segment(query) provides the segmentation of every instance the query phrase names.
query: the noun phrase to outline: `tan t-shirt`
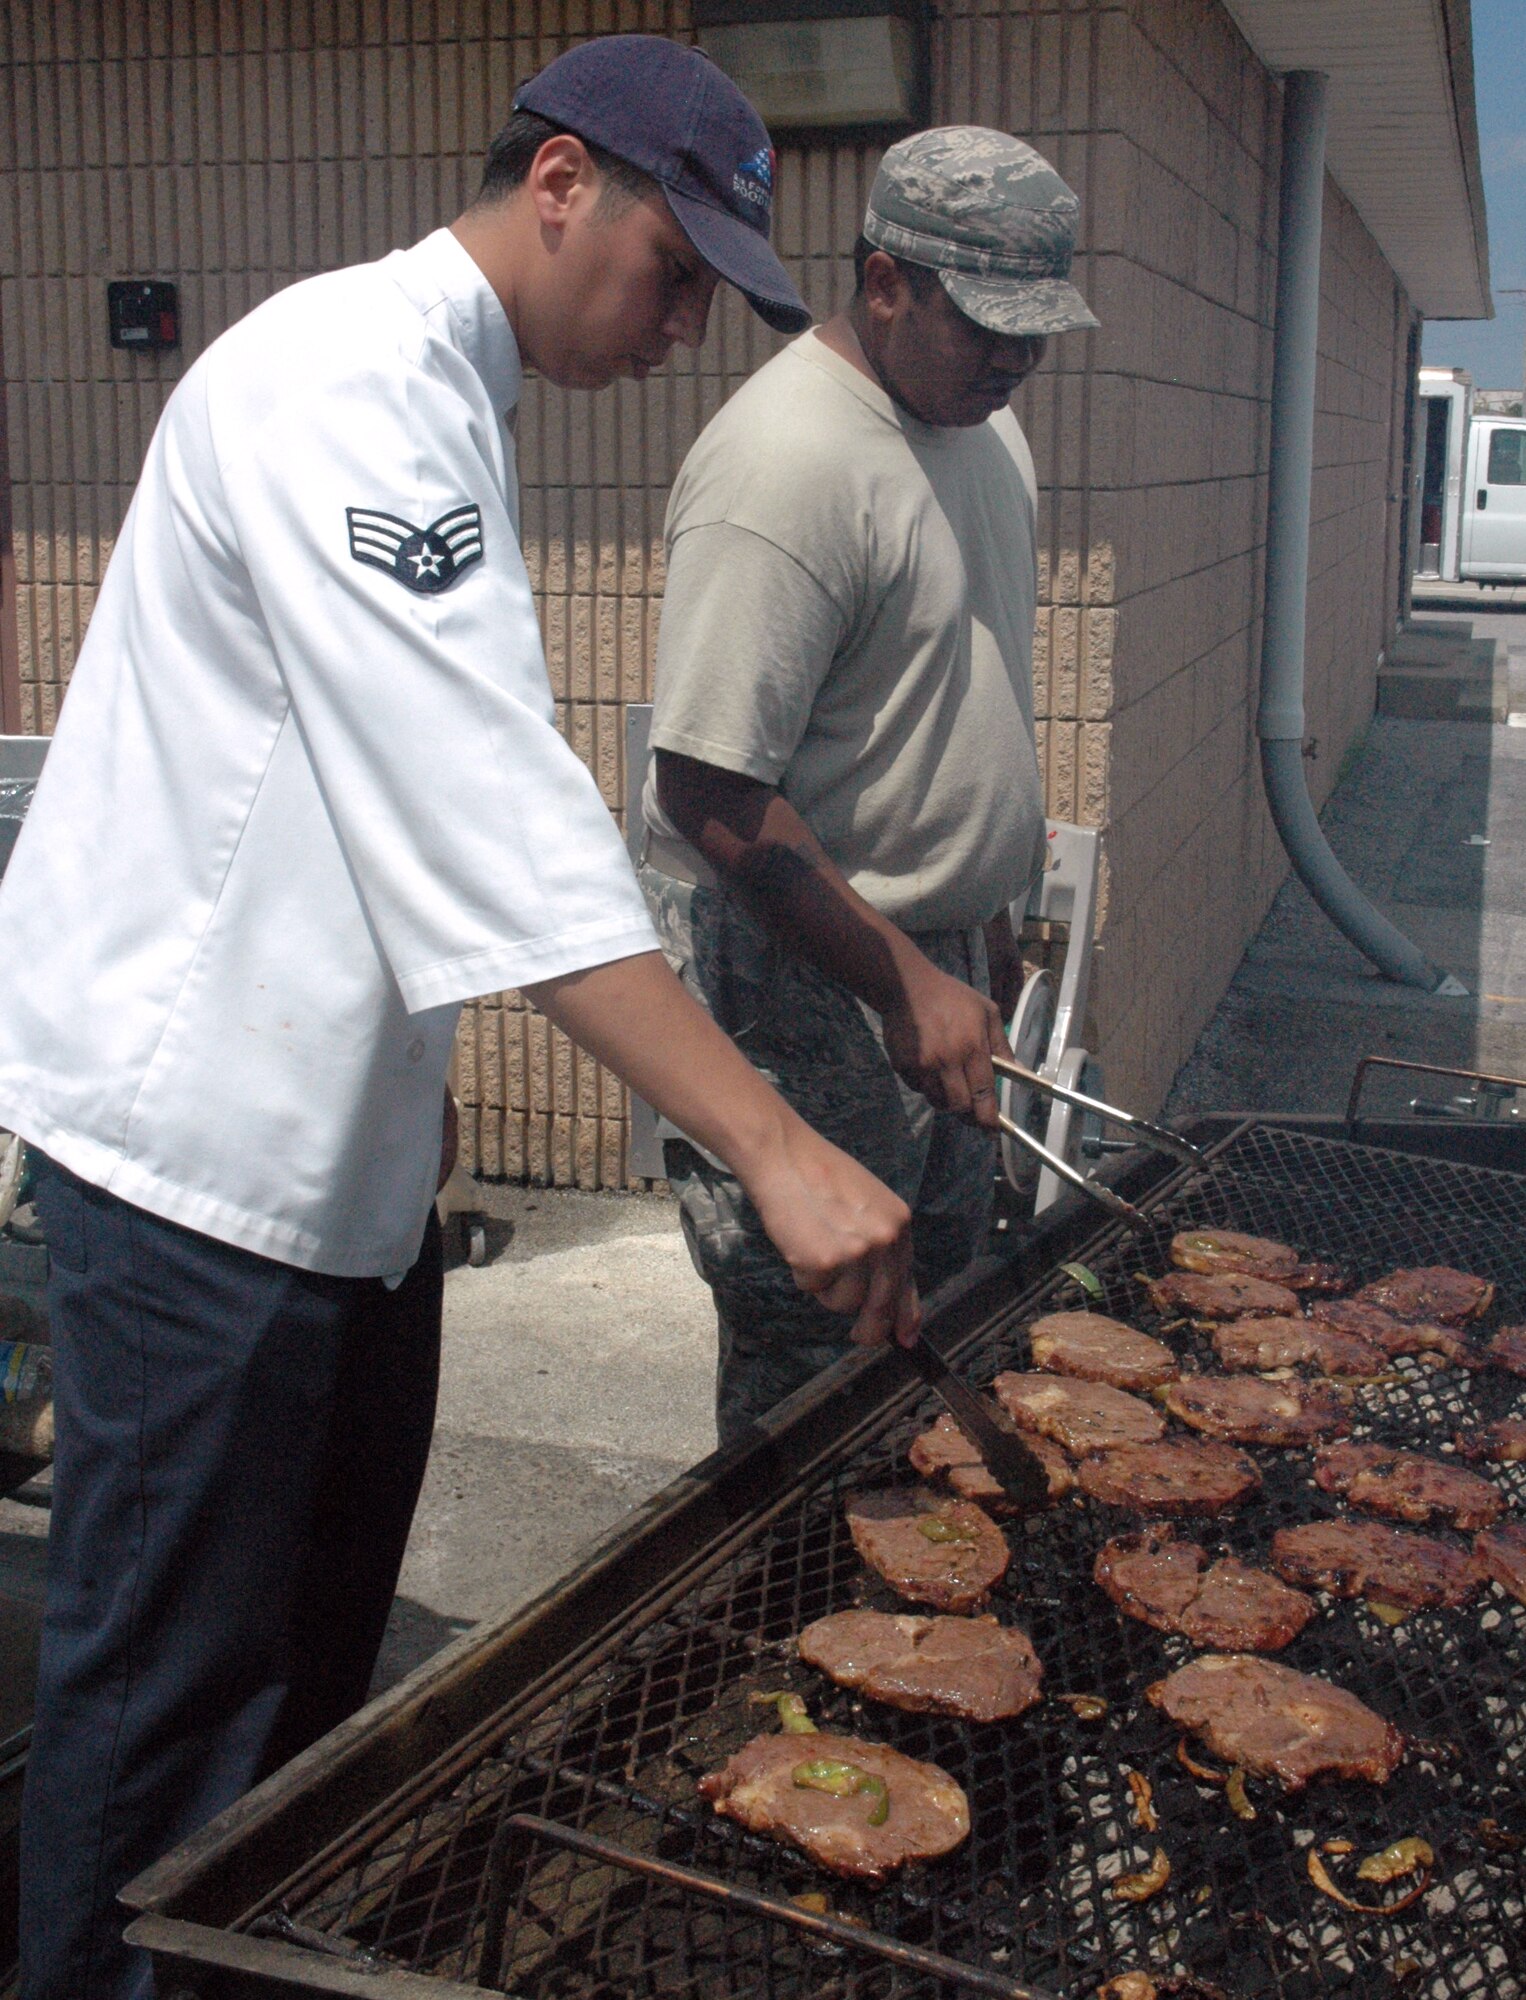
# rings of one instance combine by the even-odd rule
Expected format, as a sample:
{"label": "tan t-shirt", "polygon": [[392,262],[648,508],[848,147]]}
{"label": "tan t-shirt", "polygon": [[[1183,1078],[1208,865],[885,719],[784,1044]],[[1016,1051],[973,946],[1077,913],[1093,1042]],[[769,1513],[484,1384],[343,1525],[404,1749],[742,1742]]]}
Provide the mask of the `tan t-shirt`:
{"label": "tan t-shirt", "polygon": [[[652,744],[778,786],[863,898],[908,930],[983,923],[1026,890],[1042,858],[1044,805],[1034,746],[1032,656],[1035,604],[1035,483],[1029,447],[1009,410],[974,428],[929,428],[899,411],[877,385],[807,332],[748,381],[706,427],[682,466],[667,513],[668,575],[660,628]],[[648,825],[671,836],[649,773],[644,805]]]}

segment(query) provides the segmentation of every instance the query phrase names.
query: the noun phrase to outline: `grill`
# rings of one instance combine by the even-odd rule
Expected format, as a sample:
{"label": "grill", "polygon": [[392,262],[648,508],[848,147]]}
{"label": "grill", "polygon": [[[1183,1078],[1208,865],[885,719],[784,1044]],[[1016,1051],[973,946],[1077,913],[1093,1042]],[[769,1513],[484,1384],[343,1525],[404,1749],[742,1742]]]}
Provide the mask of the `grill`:
{"label": "grill", "polygon": [[[161,1991],[194,1995],[314,1992],[428,1996],[488,1990],[538,2000],[876,2000],[981,1994],[1086,2000],[1120,1972],[1146,1971],[1165,1993],[1261,2000],[1526,1997],[1526,1609],[1491,1586],[1463,1612],[1421,1612],[1390,1628],[1361,1603],[1330,1604],[1278,1658],[1343,1684],[1403,1730],[1412,1747],[1388,1786],[1322,1781],[1291,1799],[1252,1783],[1252,1822],[1176,1761],[1176,1733],[1142,1695],[1193,1650],[1118,1613],[1089,1580],[1096,1548],[1132,1518],[1072,1501],[1009,1529],[1014,1561],[992,1607],[1028,1632],[1045,1667],[1045,1701],[1011,1724],[980,1726],[862,1704],[795,1661],[790,1640],[814,1617],[859,1604],[899,1608],[856,1557],[842,1517],[849,1491],[906,1480],[905,1446],[935,1408],[884,1355],[834,1371],[750,1449],[711,1460],[527,1616],[469,1640],[312,1751],[132,1887],[139,1939],[159,1952]],[[1499,1292],[1484,1327],[1526,1318],[1526,1177],[1463,1160],[1423,1156],[1273,1121],[1206,1121],[1189,1136],[1212,1144],[1209,1173],[1126,1166],[1119,1183],[1148,1210],[1153,1239],[1137,1240],[1068,1209],[1013,1262],[971,1284],[939,1314],[937,1333],[974,1380],[1026,1360],[1024,1325],[1036,1312],[1087,1303],[1059,1261],[1080,1258],[1103,1288],[1095,1308],[1154,1329],[1137,1271],[1162,1271],[1174,1229],[1215,1224],[1284,1239],[1368,1279],[1402,1264],[1445,1263],[1493,1277]],[[696,1794],[696,1779],[772,1722],[752,1695],[796,1690],[820,1727],[863,1733],[944,1767],[969,1793],[973,1831],[954,1854],[876,1888],[834,1881],[800,1856],[718,1819]],[[1458,1425],[1511,1407],[1514,1383],[1406,1359],[1358,1400],[1354,1435],[1436,1449]],[[1317,1892],[1306,1871],[1310,1850],[1343,1839],[1363,1854],[1415,1833],[1436,1850],[1434,1886],[1402,1915],[1358,1917]],[[1254,1561],[1277,1527],[1340,1510],[1311,1485],[1307,1453],[1256,1451],[1265,1489],[1234,1518],[1183,1530]],[[1141,1905],[1111,1895],[1116,1877],[1145,1866],[1158,1843],[1173,1864],[1169,1886]],[[1161,1832],[1142,1833],[1132,1815],[1128,1770],[1151,1780]],[[1488,1468],[1519,1506],[1526,1467]],[[1100,1720],[1052,1697],[1102,1696]]]}

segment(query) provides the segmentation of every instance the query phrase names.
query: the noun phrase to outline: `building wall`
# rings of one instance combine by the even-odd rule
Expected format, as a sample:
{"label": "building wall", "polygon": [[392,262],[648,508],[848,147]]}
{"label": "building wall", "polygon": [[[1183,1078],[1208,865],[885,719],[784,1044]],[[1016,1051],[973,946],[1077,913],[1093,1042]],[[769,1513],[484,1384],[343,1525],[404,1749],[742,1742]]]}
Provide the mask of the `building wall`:
{"label": "building wall", "polygon": [[[1111,1091],[1145,1108],[1165,1092],[1285,870],[1262,801],[1253,737],[1275,251],[1278,91],[1214,0],[940,0],[934,35],[934,118],[994,123],[1033,139],[1084,198],[1078,279],[1104,322],[1101,333],[1063,338],[1019,400],[1044,487],[1036,692],[1051,813],[1109,828],[1096,1010]],[[292,279],[414,240],[461,208],[516,80],[586,33],[633,29],[687,35],[687,0],[373,0],[364,4],[16,0],[0,17],[0,324],[8,399],[23,728],[49,731],[151,428],[175,379],[220,328]],[[525,540],[561,722],[617,812],[623,798],[623,704],[649,696],[666,491],[685,449],[710,414],[778,343],[725,291],[701,354],[679,353],[664,375],[586,400],[530,383],[518,430]],[[1396,585],[1386,569],[1407,305],[1359,219],[1328,187],[1308,699],[1317,798],[1367,715]],[[622,1091],[512,994],[467,1009],[458,1054],[468,1162],[489,1173],[615,1186],[626,1180]],[[782,152],[775,239],[816,312],[830,313],[851,285],[848,256],[877,154],[857,145]],[[184,345],[165,357],[113,354],[105,335],[105,281],[112,276],[169,276],[179,282]]]}

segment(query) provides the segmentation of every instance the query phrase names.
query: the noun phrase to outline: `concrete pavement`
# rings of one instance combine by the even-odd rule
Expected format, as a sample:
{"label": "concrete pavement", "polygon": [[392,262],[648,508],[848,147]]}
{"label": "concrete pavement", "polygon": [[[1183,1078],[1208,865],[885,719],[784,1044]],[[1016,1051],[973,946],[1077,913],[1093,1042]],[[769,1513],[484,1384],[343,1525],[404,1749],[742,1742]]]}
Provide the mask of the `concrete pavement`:
{"label": "concrete pavement", "polygon": [[562,1575],[629,1510],[713,1449],[714,1322],[709,1293],[692,1269],[672,1200],[659,1196],[579,1193],[489,1186],[482,1190],[492,1261],[484,1268],[458,1267],[447,1274],[441,1392],[434,1448],[375,1685],[386,1686],[481,1617],[527,1601]]}
{"label": "concrete pavement", "polygon": [[[1442,999],[1384,982],[1330,925],[1295,878],[1285,885],[1167,1102],[1172,1116],[1196,1109],[1340,1110],[1357,1059],[1368,1053],[1526,1077],[1526,590],[1517,609],[1448,613],[1433,601],[1423,607],[1427,622],[1449,623],[1496,644],[1512,692],[1510,721],[1500,724],[1375,719],[1322,819],[1332,846],[1353,877],[1415,943],[1469,987],[1467,999]],[[1383,1081],[1368,1102],[1374,1110],[1398,1110],[1413,1096],[1448,1098],[1466,1086],[1423,1078]]]}

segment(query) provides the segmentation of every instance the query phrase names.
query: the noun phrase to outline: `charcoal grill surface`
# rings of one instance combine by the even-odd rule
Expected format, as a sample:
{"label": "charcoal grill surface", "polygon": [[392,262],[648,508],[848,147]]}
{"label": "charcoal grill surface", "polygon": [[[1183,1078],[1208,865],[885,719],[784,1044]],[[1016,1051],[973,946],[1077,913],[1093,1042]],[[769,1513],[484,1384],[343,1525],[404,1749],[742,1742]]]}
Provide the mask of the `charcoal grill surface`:
{"label": "charcoal grill surface", "polygon": [[[825,1894],[829,1912],[891,1940],[939,1954],[1014,1990],[1085,1999],[1123,1970],[1186,1980],[1177,1990],[1260,2000],[1426,1996],[1426,2000],[1526,2000],[1526,1609],[1490,1585],[1467,1610],[1418,1613],[1391,1629],[1362,1604],[1328,1604],[1279,1659],[1344,1685],[1404,1731],[1413,1747],[1389,1785],[1319,1782],[1292,1799],[1252,1782],[1257,1818],[1245,1823],[1175,1759],[1176,1734],[1144,1699],[1145,1687],[1194,1655],[1190,1647],[1119,1614],[1090,1580],[1096,1549],[1133,1519],[1088,1501],[1067,1501],[1008,1530],[1014,1560],[992,1608],[1028,1632],[1045,1667],[1045,1701],[1013,1723],[979,1726],[867,1705],[799,1664],[791,1641],[812,1618],[860,1604],[901,1609],[856,1557],[842,1516],[845,1497],[860,1487],[907,1482],[906,1445],[936,1407],[915,1388],[803,1489],[759,1493],[755,1514],[674,1601],[601,1642],[568,1685],[483,1732],[470,1765],[446,1758],[357,1837],[327,1848],[241,1915],[242,1930],[279,1905],[300,1925],[414,1973],[544,2000],[892,1999],[960,1993],[958,1978],[936,1978],[695,1895],[620,1864],[501,1834],[509,1815],[530,1814],[781,1905]],[[1173,1230],[1218,1224],[1284,1240],[1368,1280],[1398,1266],[1443,1262],[1493,1278],[1499,1291],[1482,1328],[1526,1319],[1526,1178],[1252,1123],[1230,1136],[1207,1172],[1175,1175],[1150,1206],[1152,1242],[1102,1230],[1079,1253],[1103,1290],[1091,1301],[1060,1271],[1013,1297],[959,1357],[975,1381],[1027,1361],[1025,1325],[1037,1312],[1087,1304],[1153,1331],[1159,1323],[1135,1274],[1162,1271]],[[833,1881],[802,1857],[723,1822],[697,1797],[696,1781],[772,1721],[754,1695],[796,1690],[821,1727],[861,1733],[943,1766],[969,1793],[973,1832],[960,1850],[878,1888]],[[1464,1423],[1501,1414],[1524,1392],[1511,1378],[1404,1361],[1356,1400],[1354,1435],[1436,1450]],[[1415,1833],[1436,1849],[1435,1884],[1416,1906],[1390,1918],[1356,1917],[1315,1891],[1306,1872],[1310,1848],[1341,1838],[1364,1854]],[[1264,1559],[1275,1528],[1342,1511],[1311,1484],[1308,1452],[1255,1451],[1265,1489],[1234,1518],[1183,1530],[1248,1559]],[[1146,1864],[1158,1843],[1173,1864],[1169,1887],[1141,1906],[1110,1895],[1113,1880]],[[1162,1830],[1143,1834],[1130,1816],[1129,1769],[1150,1779]],[[1518,1507],[1526,1493],[1526,1466],[1486,1468]],[[1168,1337],[1204,1369],[1215,1365],[1206,1339],[1180,1328]],[[1054,1695],[1101,1695],[1107,1715],[1088,1722]]]}

